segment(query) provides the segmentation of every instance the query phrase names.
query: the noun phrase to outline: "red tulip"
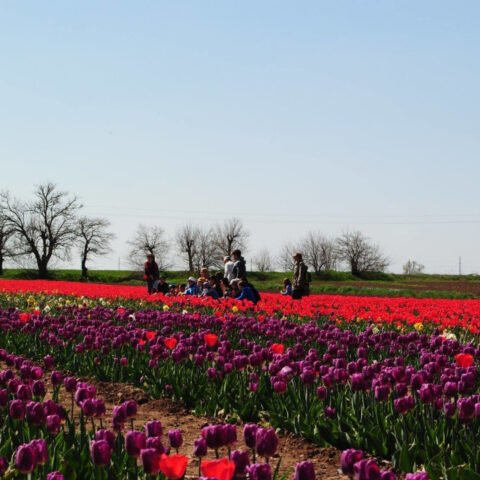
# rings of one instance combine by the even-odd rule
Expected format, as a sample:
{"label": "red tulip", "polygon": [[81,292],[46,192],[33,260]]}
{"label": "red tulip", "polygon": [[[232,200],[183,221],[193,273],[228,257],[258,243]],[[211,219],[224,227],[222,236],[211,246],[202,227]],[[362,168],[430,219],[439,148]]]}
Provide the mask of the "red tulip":
{"label": "red tulip", "polygon": [[31,316],[30,314],[26,312],[23,312],[19,314],[19,320],[24,323],[25,323],[29,320]]}
{"label": "red tulip", "polygon": [[164,341],[165,346],[169,349],[172,350],[174,349],[178,342],[179,341],[175,338],[171,337],[169,338],[165,338]]}
{"label": "red tulip", "polygon": [[219,480],[231,480],[233,476],[235,469],[235,463],[227,458],[223,458],[219,460],[203,460],[201,467],[201,472],[204,477],[213,477]]}
{"label": "red tulip", "polygon": [[159,466],[160,470],[165,477],[170,480],[177,480],[182,478],[185,474],[188,462],[188,457],[178,454],[173,455],[169,456],[162,454],[160,459]]}
{"label": "red tulip", "polygon": [[211,333],[209,333],[204,335],[204,340],[207,346],[210,347],[214,347],[218,342],[218,335]]}
{"label": "red tulip", "polygon": [[273,343],[271,347],[272,352],[275,354],[283,354],[285,350],[285,346],[283,344],[277,343]]}
{"label": "red tulip", "polygon": [[458,353],[455,357],[456,362],[458,366],[465,368],[467,368],[473,365],[474,361],[474,357],[470,354],[462,353]]}
{"label": "red tulip", "polygon": [[152,340],[156,336],[156,332],[154,331],[147,331],[145,334],[145,338],[148,340]]}

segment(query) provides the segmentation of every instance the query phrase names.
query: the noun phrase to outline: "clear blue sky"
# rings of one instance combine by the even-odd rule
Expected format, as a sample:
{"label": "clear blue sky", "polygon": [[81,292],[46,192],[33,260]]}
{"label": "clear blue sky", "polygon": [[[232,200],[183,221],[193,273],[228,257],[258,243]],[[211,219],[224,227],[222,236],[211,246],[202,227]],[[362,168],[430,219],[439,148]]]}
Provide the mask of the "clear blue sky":
{"label": "clear blue sky", "polygon": [[139,222],[162,225],[170,234],[187,219],[206,224],[233,216],[241,217],[251,232],[250,255],[267,245],[274,254],[284,241],[295,240],[308,230],[319,230],[331,236],[348,227],[360,229],[380,244],[392,259],[392,269],[398,271],[409,257],[424,263],[429,271],[455,272],[460,254],[466,271],[480,271],[480,61],[480,1],[401,0],[263,1],[36,1],[3,0],[0,6],[0,186],[26,198],[37,184],[49,179],[82,197],[88,214],[108,216],[118,237],[112,254],[95,265],[114,268],[125,253],[125,241]]}

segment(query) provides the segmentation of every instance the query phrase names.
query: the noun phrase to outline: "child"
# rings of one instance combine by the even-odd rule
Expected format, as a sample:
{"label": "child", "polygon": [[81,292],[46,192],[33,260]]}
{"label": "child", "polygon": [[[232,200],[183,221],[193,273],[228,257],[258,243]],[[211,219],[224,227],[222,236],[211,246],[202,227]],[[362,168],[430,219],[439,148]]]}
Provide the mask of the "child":
{"label": "child", "polygon": [[284,290],[281,290],[281,294],[284,295],[292,296],[293,290],[292,284],[290,280],[291,279],[285,278],[283,282],[284,288]]}

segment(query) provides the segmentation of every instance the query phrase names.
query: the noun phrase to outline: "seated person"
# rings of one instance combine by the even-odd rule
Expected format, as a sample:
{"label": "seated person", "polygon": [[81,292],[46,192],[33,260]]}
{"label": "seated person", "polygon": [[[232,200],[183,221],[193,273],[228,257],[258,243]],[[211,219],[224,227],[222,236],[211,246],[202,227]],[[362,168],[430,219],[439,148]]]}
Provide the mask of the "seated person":
{"label": "seated person", "polygon": [[183,283],[178,286],[178,293],[179,295],[183,295],[185,292],[186,288],[186,284]]}
{"label": "seated person", "polygon": [[291,282],[290,279],[286,278],[285,277],[283,284],[285,289],[281,290],[281,294],[284,295],[292,296],[293,291],[293,287]]}
{"label": "seated person", "polygon": [[202,297],[212,297],[210,298],[218,299],[219,297],[218,293],[215,288],[210,282],[211,281],[208,281],[204,283],[204,287],[202,293]]}
{"label": "seated person", "polygon": [[161,277],[158,281],[156,287],[156,291],[165,295],[168,293],[169,293],[169,286],[166,282],[164,278]]}
{"label": "seated person", "polygon": [[168,293],[165,295],[170,296],[176,296],[177,294],[177,286],[175,284],[171,284],[169,285],[168,286]]}
{"label": "seated person", "polygon": [[199,295],[200,291],[196,278],[192,277],[188,277],[188,285],[185,291],[184,295],[192,295],[194,296]]}
{"label": "seated person", "polygon": [[238,284],[238,286],[240,290],[240,295],[235,298],[238,300],[248,300],[255,304],[257,303],[257,299],[252,290],[249,284],[245,280],[241,280]]}
{"label": "seated person", "polygon": [[240,295],[239,282],[241,281],[238,279],[233,279],[230,283],[228,293],[227,291],[227,296],[234,298],[235,298]]}

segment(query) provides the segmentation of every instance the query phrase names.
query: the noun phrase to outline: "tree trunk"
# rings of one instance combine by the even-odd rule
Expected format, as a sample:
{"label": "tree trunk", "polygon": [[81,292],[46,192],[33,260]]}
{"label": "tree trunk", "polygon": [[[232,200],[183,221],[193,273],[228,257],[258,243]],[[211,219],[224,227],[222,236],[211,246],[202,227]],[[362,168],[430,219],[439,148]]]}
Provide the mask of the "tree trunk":
{"label": "tree trunk", "polygon": [[3,265],[3,256],[0,256],[0,276],[2,276],[4,272]]}
{"label": "tree trunk", "polygon": [[40,279],[47,279],[48,277],[48,261],[47,261],[44,259],[39,259],[41,260],[37,260],[38,270],[38,274]]}
{"label": "tree trunk", "polygon": [[192,275],[194,271],[193,256],[190,252],[188,255],[189,269],[189,271]]}
{"label": "tree trunk", "polygon": [[88,278],[88,270],[86,266],[86,258],[84,257],[81,262],[82,278]]}

